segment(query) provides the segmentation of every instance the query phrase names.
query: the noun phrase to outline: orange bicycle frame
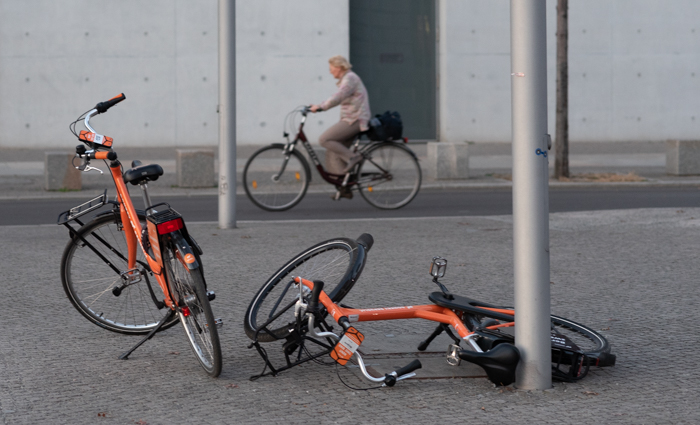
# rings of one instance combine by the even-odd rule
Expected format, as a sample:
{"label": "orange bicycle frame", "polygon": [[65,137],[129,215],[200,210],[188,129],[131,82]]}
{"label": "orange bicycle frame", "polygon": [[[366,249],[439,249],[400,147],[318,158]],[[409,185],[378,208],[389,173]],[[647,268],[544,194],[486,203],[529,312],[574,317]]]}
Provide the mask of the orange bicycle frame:
{"label": "orange bicycle frame", "polygon": [[[130,270],[136,267],[136,261],[137,245],[140,244],[143,252],[148,264],[164,294],[164,302],[169,308],[173,308],[176,304],[170,296],[169,289],[165,277],[162,272],[163,268],[163,263],[158,251],[160,249],[158,245],[153,245],[154,258],[143,248],[142,233],[142,227],[122,175],[121,169],[121,165],[118,161],[114,161],[110,164],[109,168],[117,190],[122,224],[127,244],[128,252],[128,266]],[[96,159],[106,159],[107,152],[99,152],[95,154]],[[149,238],[155,238],[157,243],[157,235],[152,235],[149,231]],[[99,158],[102,154],[105,158]]]}
{"label": "orange bicycle frame", "polygon": [[[466,338],[473,334],[464,324],[459,316],[451,309],[433,304],[425,305],[362,309],[343,308],[334,303],[323,290],[319,296],[319,300],[337,323],[341,317],[347,317],[350,322],[377,321],[407,319],[420,319],[447,324],[453,327],[462,338]],[[513,310],[481,307],[482,309],[513,316]],[[312,291],[314,282],[296,276],[295,282],[300,282]],[[494,329],[514,326],[514,322],[507,322],[486,327],[486,329]]]}

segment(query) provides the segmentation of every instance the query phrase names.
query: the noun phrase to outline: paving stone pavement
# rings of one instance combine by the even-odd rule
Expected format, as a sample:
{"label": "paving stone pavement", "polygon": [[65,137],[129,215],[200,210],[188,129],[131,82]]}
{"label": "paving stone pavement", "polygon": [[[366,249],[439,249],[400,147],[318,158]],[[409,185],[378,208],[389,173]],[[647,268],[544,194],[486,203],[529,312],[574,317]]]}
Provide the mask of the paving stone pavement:
{"label": "paving stone pavement", "polygon": [[[550,391],[524,391],[495,387],[484,378],[409,380],[392,387],[368,391],[351,391],[340,382],[334,368],[310,363],[254,382],[247,380],[264,366],[242,329],[243,314],[256,289],[284,262],[310,245],[335,236],[356,237],[366,231],[376,239],[361,279],[344,301],[353,306],[372,307],[427,303],[427,294],[435,289],[427,273],[430,258],[439,254],[449,260],[445,283],[452,292],[495,303],[510,304],[513,298],[512,216],[423,219],[360,220],[281,223],[239,222],[238,229],[220,230],[215,223],[191,223],[188,227],[203,248],[207,280],[218,296],[212,305],[216,316],[225,319],[221,333],[224,367],[220,379],[208,378],[191,353],[180,325],[163,332],[136,351],[127,362],[116,357],[138,340],[97,328],[72,308],[61,287],[59,265],[68,232],[57,226],[2,226],[0,232],[4,248],[0,257],[2,313],[0,338],[0,419],[2,424],[159,424],[182,423],[224,424],[391,423],[699,423],[697,401],[700,397],[698,286],[697,234],[700,230],[700,209],[649,209],[550,214],[552,312],[595,328],[608,338],[618,359],[616,367],[592,370],[584,380],[573,384],[556,383]],[[387,334],[414,335],[417,344],[432,330],[434,324],[417,320],[362,324],[361,331],[371,338]],[[351,371],[341,370],[344,379],[355,379]]]}

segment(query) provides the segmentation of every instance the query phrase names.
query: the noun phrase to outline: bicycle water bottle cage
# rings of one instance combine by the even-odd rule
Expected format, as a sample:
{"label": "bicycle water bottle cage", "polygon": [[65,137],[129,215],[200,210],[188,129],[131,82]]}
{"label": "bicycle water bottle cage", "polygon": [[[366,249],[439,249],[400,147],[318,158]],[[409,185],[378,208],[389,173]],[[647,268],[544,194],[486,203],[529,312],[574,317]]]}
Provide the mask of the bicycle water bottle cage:
{"label": "bicycle water bottle cage", "polygon": [[79,140],[86,143],[94,149],[111,149],[113,143],[113,139],[109,137],[99,134],[85,130],[81,130],[79,134]]}

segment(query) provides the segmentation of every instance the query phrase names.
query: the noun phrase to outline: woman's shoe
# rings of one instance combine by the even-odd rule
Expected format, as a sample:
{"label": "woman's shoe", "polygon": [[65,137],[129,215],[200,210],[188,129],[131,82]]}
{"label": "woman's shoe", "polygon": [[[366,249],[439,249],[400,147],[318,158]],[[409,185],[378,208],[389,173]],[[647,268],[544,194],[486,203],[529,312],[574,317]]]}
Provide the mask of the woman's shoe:
{"label": "woman's shoe", "polygon": [[352,199],[353,195],[351,189],[346,187],[345,188],[341,187],[338,187],[338,189],[336,193],[332,196],[330,197],[334,200],[340,200],[340,198]]}

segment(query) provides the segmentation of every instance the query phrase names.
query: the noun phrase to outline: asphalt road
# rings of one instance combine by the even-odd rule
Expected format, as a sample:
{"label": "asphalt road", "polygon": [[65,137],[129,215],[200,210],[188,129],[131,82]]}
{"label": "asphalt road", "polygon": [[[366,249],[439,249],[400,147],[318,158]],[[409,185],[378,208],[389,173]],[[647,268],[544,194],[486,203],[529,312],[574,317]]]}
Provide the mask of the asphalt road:
{"label": "asphalt road", "polygon": [[[402,209],[391,211],[377,210],[358,196],[351,200],[332,201],[329,194],[307,194],[300,204],[290,210],[276,213],[264,211],[256,207],[244,196],[237,196],[237,220],[307,220],[353,218],[402,217],[436,217],[506,215],[512,213],[512,197],[510,189],[456,189],[452,190],[422,190],[414,201]],[[550,188],[550,212],[588,211],[639,208],[683,208],[700,207],[700,190],[695,187],[659,187],[646,186],[633,188],[580,188],[570,189]],[[30,200],[0,200],[0,225],[54,224],[59,213],[81,203],[75,199],[34,199]],[[153,196],[153,202],[168,201],[188,222],[217,221],[217,196],[194,196],[163,199]],[[140,198],[135,198],[136,206],[140,206]]]}

